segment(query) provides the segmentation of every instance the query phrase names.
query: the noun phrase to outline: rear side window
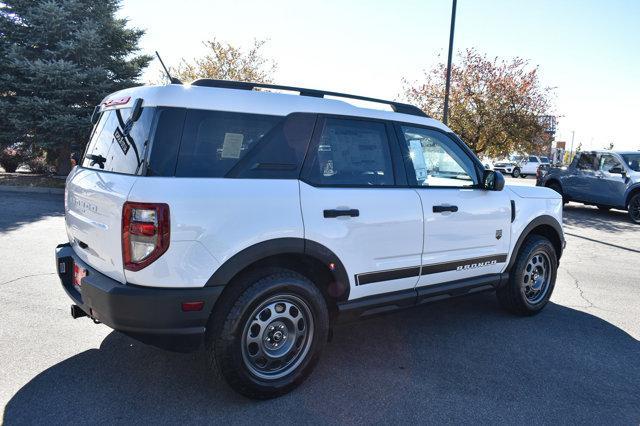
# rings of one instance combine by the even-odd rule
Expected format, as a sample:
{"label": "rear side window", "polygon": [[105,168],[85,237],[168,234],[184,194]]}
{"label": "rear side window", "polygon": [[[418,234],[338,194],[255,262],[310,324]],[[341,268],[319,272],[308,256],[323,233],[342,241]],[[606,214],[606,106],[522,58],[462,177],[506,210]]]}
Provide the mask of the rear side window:
{"label": "rear side window", "polygon": [[129,122],[131,108],[104,111],[93,132],[82,162],[83,167],[125,174],[139,174],[142,168],[146,146],[154,114],[154,108],[143,108],[140,117],[133,123]]}
{"label": "rear side window", "polygon": [[395,183],[386,127],[383,123],[358,120],[327,118],[322,126],[318,144],[310,150],[307,160],[310,164],[306,179],[311,184],[339,186],[387,186]]}
{"label": "rear side window", "polygon": [[284,117],[276,116],[240,113],[198,110],[188,110],[186,114],[175,175],[181,177],[223,177],[243,158],[250,149],[260,141],[282,121]]}

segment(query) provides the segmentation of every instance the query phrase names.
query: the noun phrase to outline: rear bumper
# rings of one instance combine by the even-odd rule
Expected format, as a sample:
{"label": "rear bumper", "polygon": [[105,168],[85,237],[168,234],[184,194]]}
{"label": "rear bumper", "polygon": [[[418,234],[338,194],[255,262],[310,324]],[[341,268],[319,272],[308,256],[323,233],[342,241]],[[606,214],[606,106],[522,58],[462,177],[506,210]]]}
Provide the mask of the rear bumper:
{"label": "rear bumper", "polygon": [[[125,285],[102,274],[83,262],[77,257],[69,244],[62,244],[56,247],[56,266],[63,288],[71,299],[90,317],[145,343],[165,349],[186,352],[197,349],[201,345],[211,311],[222,291],[223,286],[198,288],[178,289],[148,288],[129,284]],[[87,276],[82,279],[81,292],[72,285],[74,263],[88,270]],[[182,302],[204,301],[204,306],[201,311],[182,312]]]}

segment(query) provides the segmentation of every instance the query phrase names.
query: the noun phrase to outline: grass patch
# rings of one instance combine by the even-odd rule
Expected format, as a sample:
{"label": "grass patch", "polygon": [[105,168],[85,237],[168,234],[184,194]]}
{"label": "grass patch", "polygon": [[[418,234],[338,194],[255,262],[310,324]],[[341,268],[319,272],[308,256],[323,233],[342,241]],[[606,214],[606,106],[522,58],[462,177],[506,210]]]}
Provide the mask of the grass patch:
{"label": "grass patch", "polygon": [[65,180],[66,179],[26,173],[0,173],[0,185],[7,186],[37,187],[54,188],[65,188]]}

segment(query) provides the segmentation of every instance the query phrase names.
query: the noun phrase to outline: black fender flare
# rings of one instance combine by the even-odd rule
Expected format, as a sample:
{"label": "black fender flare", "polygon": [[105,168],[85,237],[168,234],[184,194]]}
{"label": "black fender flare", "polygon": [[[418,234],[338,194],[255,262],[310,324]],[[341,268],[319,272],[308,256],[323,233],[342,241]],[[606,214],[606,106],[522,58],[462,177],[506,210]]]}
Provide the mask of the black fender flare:
{"label": "black fender flare", "polygon": [[531,233],[532,230],[541,225],[547,225],[553,228],[557,235],[560,243],[559,247],[556,247],[559,261],[560,258],[565,245],[564,233],[561,224],[553,216],[547,215],[542,215],[532,220],[523,230],[515,244],[508,263],[506,271],[510,271],[514,264],[518,253],[527,236]]}
{"label": "black fender flare", "polygon": [[320,243],[302,238],[280,238],[261,242],[245,248],[230,258],[217,269],[205,284],[206,287],[217,286],[225,286],[240,272],[249,266],[259,261],[273,256],[290,254],[305,255],[312,257],[326,265],[336,283],[342,291],[340,299],[348,300],[350,284],[346,270],[338,257],[329,249]]}
{"label": "black fender flare", "polygon": [[632,185],[626,190],[625,195],[625,203],[624,207],[627,208],[633,195],[639,191],[640,191],[640,183],[637,183]]}

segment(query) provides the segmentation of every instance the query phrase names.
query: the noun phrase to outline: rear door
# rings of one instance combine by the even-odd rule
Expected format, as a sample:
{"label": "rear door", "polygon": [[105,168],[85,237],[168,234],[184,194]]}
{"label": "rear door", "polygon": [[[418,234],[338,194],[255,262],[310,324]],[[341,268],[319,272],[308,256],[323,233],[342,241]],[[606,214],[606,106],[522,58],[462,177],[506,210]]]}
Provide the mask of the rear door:
{"label": "rear door", "polygon": [[568,194],[570,198],[580,201],[595,202],[592,188],[596,186],[596,182],[599,165],[596,153],[588,152],[581,152],[575,163],[575,167],[569,169],[570,173],[563,181],[563,189]]}
{"label": "rear door", "polygon": [[143,108],[142,113],[136,122],[129,121],[131,108],[122,108],[103,111],[100,119],[95,127],[80,166],[75,168],[67,179],[65,210],[66,227],[69,240],[75,252],[83,261],[108,276],[121,282],[125,282],[122,260],[121,237],[121,218],[123,206],[137,176],[143,167],[144,152],[154,113],[153,109]]}
{"label": "rear door", "polygon": [[406,178],[392,126],[382,121],[326,116],[319,118],[303,169],[300,185],[300,195],[306,239],[322,244],[334,252],[341,260],[348,274],[350,283],[350,299],[413,288],[418,281],[423,241],[423,218],[420,199],[415,190],[406,187]]}
{"label": "rear door", "polygon": [[[405,150],[409,182],[419,194],[424,214],[424,245],[421,276],[417,286],[426,286],[446,282],[499,273],[504,269],[510,245],[511,211],[510,197],[508,191],[488,191],[480,188],[482,167],[474,162],[470,152],[449,134],[435,129],[399,124],[397,128],[401,146]],[[419,143],[421,150],[413,149]],[[420,170],[424,164],[427,170]]]}

